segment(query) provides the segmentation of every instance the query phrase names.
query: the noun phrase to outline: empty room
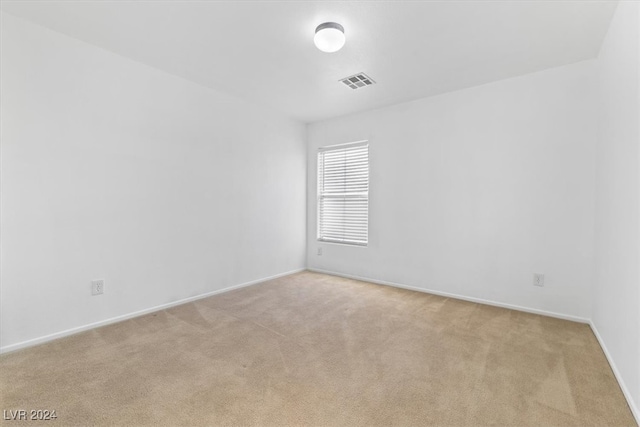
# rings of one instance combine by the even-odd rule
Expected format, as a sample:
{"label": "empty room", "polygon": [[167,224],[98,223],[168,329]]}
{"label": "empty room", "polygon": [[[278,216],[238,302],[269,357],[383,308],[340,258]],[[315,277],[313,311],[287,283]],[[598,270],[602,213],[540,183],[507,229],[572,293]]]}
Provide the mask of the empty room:
{"label": "empty room", "polygon": [[640,1],[543,0],[349,1],[1,0],[0,5],[0,401],[1,425],[143,426],[638,426],[640,421]]}

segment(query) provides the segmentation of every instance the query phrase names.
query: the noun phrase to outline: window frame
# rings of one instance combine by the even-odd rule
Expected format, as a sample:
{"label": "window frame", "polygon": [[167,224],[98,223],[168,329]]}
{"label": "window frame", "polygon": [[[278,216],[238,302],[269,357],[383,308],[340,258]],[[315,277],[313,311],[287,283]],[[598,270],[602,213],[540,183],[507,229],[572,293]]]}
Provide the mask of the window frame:
{"label": "window frame", "polygon": [[[360,247],[367,247],[369,243],[369,209],[370,163],[370,145],[368,139],[352,142],[319,147],[316,156],[317,178],[317,210],[316,237],[318,242]],[[320,154],[333,151],[346,150],[350,148],[359,148],[366,147],[366,191],[354,192],[344,192],[342,196],[323,192],[326,179],[324,164],[326,160]],[[324,205],[322,200],[333,199],[339,199],[342,197],[363,200],[365,201],[365,227],[364,240],[352,239],[335,237],[325,237],[323,231],[323,217],[322,210]]]}

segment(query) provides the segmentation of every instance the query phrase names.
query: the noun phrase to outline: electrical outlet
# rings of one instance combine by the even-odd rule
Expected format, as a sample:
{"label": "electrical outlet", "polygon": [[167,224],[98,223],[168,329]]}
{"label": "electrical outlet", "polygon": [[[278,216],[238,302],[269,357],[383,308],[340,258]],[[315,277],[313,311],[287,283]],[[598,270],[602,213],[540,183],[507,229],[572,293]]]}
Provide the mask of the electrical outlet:
{"label": "electrical outlet", "polygon": [[324,253],[323,252],[322,247],[318,247],[317,250],[317,255],[320,256]]}
{"label": "electrical outlet", "polygon": [[92,295],[100,295],[104,293],[104,279],[97,279],[99,280],[95,280],[91,281],[91,291]]}
{"label": "electrical outlet", "polygon": [[534,273],[533,276],[533,285],[536,286],[540,287],[544,287],[544,274],[538,273]]}

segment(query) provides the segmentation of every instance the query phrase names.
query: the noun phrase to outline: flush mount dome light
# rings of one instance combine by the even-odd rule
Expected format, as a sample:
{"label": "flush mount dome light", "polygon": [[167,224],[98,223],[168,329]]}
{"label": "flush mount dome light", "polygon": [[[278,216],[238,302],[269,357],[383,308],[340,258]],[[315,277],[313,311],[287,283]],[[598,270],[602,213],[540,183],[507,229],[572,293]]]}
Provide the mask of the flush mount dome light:
{"label": "flush mount dome light", "polygon": [[314,40],[316,47],[323,52],[331,53],[339,50],[344,46],[345,42],[344,28],[340,24],[332,22],[327,22],[319,25],[316,29]]}

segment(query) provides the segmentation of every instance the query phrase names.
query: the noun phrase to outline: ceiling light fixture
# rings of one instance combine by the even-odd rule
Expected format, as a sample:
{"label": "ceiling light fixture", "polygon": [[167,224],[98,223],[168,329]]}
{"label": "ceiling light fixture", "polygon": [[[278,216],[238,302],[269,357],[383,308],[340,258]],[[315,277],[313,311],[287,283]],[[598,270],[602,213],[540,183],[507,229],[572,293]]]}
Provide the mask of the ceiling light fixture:
{"label": "ceiling light fixture", "polygon": [[332,22],[327,22],[319,25],[316,29],[314,38],[314,42],[317,48],[323,52],[332,53],[338,51],[344,46],[345,42],[344,28],[340,24]]}

